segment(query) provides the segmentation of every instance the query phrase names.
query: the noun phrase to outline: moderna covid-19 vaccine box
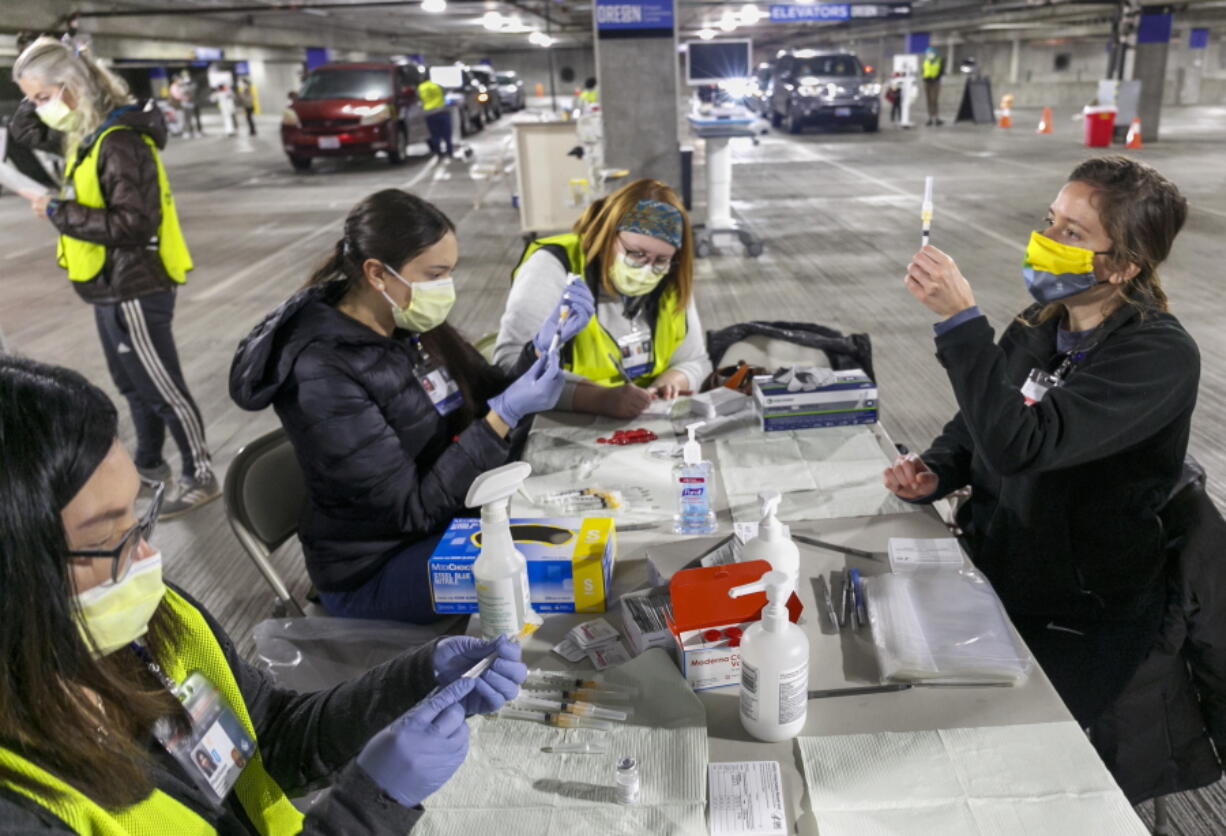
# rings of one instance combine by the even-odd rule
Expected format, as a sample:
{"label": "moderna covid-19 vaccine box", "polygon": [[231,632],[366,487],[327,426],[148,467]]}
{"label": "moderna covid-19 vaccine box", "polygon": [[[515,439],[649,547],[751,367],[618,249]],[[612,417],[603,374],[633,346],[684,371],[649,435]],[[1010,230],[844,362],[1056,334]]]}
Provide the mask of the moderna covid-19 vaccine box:
{"label": "moderna covid-19 vaccine box", "polygon": [[[510,520],[511,533],[517,550],[523,554],[527,562],[531,604],[539,612],[603,612],[611,585],[616,549],[615,520],[607,517],[585,518],[519,518]],[[477,599],[471,567],[481,550],[481,527],[479,518],[456,518],[444,533],[429,561],[428,568],[435,613],[477,613]]]}

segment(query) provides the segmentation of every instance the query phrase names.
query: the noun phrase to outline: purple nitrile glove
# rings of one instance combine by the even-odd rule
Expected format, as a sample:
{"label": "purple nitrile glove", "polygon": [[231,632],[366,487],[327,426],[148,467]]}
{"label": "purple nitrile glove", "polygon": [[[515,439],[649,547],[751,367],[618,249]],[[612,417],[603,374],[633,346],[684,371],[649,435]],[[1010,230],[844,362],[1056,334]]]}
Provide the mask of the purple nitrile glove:
{"label": "purple nitrile glove", "polygon": [[561,395],[564,379],[561,371],[559,354],[556,350],[539,356],[532,366],[501,393],[488,401],[490,408],[513,429],[527,415],[552,409]]}
{"label": "purple nitrile glove", "polygon": [[527,678],[527,667],[521,661],[522,648],[505,635],[490,642],[470,636],[451,636],[442,639],[436,647],[433,656],[433,665],[438,686],[446,686],[460,677],[463,673],[482,660],[491,652],[497,650],[498,655],[493,664],[475,679],[475,688],[461,703],[469,714],[491,714],[518,695],[520,684]]}
{"label": "purple nitrile glove", "polygon": [[473,691],[475,679],[459,679],[415,706],[372,737],[356,758],[357,764],[391,797],[405,807],[414,807],[445,784],[463,762],[468,751],[469,733],[461,701]]}
{"label": "purple nitrile glove", "polygon": [[[567,285],[560,300],[533,339],[533,346],[541,355],[548,351],[554,334],[558,333],[560,346],[565,345],[579,333],[587,324],[595,310],[595,303],[589,287],[580,279]],[[561,322],[561,313],[564,306],[568,308],[569,312],[565,321]]]}

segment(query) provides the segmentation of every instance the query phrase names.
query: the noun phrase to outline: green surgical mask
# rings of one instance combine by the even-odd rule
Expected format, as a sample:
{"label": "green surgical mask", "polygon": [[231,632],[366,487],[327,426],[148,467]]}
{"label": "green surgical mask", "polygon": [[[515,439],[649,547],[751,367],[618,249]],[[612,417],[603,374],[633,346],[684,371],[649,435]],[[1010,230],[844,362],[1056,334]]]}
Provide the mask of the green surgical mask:
{"label": "green surgical mask", "polygon": [[409,305],[401,308],[385,290],[381,292],[392,306],[395,325],[399,328],[419,333],[430,331],[444,322],[454,304],[456,296],[452,277],[424,282],[410,282],[402,277],[397,271],[385,264],[387,270],[411,289],[412,293]]}
{"label": "green surgical mask", "polygon": [[126,576],[116,582],[110,581],[76,595],[78,629],[97,657],[102,657],[130,644],[147,632],[149,623],[167,591],[162,578],[162,558],[159,552],[133,563]]}
{"label": "green surgical mask", "polygon": [[639,267],[632,266],[626,260],[624,252],[615,259],[609,271],[609,277],[615,289],[624,296],[631,297],[643,296],[651,292],[662,281],[663,276],[656,273],[650,265]]}
{"label": "green surgical mask", "polygon": [[70,131],[75,125],[80,116],[63,102],[61,94],[36,108],[35,112],[39,119],[51,129],[62,132]]}

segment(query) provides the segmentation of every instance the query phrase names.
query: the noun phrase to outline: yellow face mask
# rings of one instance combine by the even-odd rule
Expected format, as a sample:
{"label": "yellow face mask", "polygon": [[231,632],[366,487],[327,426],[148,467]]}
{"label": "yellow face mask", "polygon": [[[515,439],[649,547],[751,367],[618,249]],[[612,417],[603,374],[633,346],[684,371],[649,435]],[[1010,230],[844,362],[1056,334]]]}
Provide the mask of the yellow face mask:
{"label": "yellow face mask", "polygon": [[129,644],[147,633],[148,624],[167,591],[163,581],[161,553],[157,553],[133,563],[126,576],[116,582],[110,581],[76,595],[78,627],[96,657],[103,657]]}
{"label": "yellow face mask", "polygon": [[1095,251],[1060,243],[1037,232],[1032,231],[1021,270],[1028,289],[1034,299],[1041,304],[1048,304],[1084,292],[1099,283],[1094,268]]}

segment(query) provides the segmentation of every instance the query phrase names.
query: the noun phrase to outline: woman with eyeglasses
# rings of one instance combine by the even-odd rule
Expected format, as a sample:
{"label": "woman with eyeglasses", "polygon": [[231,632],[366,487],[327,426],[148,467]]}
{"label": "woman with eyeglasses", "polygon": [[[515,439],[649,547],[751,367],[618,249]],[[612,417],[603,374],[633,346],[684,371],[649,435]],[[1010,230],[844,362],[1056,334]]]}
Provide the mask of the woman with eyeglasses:
{"label": "woman with eyeglasses", "polygon": [[1090,159],[1074,168],[1048,209],[1042,227],[1030,235],[1019,277],[1035,302],[1005,327],[999,340],[975,301],[972,287],[950,256],[929,245],[915,254],[904,278],[905,287],[941,321],[934,326],[937,355],[949,378],[959,410],[923,454],[902,456],[884,474],[885,487],[904,500],[927,504],[969,485],[973,491],[957,513],[971,559],[989,578],[1017,628],[1079,724],[1089,727],[1124,687],[1157,635],[1165,604],[1166,539],[1159,512],[1181,476],[1198,389],[1200,362],[1197,344],[1170,312],[1158,272],[1187,216],[1187,203],[1175,185],[1148,165],[1119,156]]}
{"label": "woman with eyeglasses", "polygon": [[[467,714],[493,712],[515,696],[527,673],[514,642],[451,636],[406,653],[355,680],[321,692],[301,694],[278,688],[267,674],[245,662],[212,616],[188,594],[163,580],[161,554],[150,544],[162,492],[145,493],[134,462],[117,438],[117,411],[104,393],[73,371],[5,355],[0,360],[0,582],[5,601],[0,610],[0,834],[263,834],[405,834],[422,815],[421,801],[441,787],[462,763],[468,750]],[[331,786],[303,815],[287,797],[325,782]],[[491,668],[474,681],[460,675],[495,649],[499,653]]]}
{"label": "woman with eyeglasses", "polygon": [[590,205],[569,233],[537,240],[528,246],[515,273],[494,351],[495,362],[509,370],[525,347],[556,312],[553,305],[572,275],[581,276],[596,300],[596,314],[561,351],[566,380],[557,408],[629,419],[640,415],[655,398],[672,398],[684,391],[696,391],[711,370],[693,297],[693,242],[690,222],[680,199],[671,188],[655,180],[641,179]]}

